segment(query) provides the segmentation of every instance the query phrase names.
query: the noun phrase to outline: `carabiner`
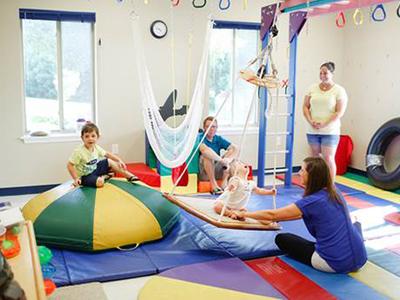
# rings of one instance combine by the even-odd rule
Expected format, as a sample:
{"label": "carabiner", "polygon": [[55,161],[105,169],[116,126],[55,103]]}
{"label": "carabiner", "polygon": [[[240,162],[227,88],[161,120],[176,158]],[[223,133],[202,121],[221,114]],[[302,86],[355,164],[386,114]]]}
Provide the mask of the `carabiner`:
{"label": "carabiner", "polygon": [[223,4],[224,0],[220,0],[219,2],[219,6],[220,10],[225,10],[229,9],[230,5],[231,5],[231,1],[230,0],[226,0],[226,2],[227,2],[225,6],[223,6]]}
{"label": "carabiner", "polygon": [[[381,22],[385,20],[386,18],[386,12],[384,8],[383,4],[378,4],[373,11],[372,15],[372,19],[376,22]],[[377,16],[378,11],[380,11],[382,12],[382,16],[380,17]]]}
{"label": "carabiner", "polygon": [[196,8],[201,8],[205,7],[205,6],[207,2],[206,0],[203,0],[203,3],[199,5],[200,4],[196,4],[196,0],[193,0],[192,3],[193,7]]}
{"label": "carabiner", "polygon": [[364,16],[362,12],[359,8],[357,8],[354,13],[353,16],[353,21],[356,26],[361,25],[363,24],[364,20]]}
{"label": "carabiner", "polygon": [[336,17],[335,23],[336,21],[336,26],[339,28],[343,28],[345,26],[346,22],[345,16],[343,11],[339,12],[337,16]]}

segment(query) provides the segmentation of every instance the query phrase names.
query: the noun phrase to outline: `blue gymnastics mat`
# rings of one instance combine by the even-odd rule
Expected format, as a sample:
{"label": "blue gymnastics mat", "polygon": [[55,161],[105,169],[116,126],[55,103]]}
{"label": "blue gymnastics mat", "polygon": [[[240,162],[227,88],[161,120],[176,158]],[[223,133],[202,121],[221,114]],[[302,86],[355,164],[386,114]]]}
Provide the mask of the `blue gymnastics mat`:
{"label": "blue gymnastics mat", "polygon": [[[95,281],[102,282],[136,277],[154,274],[179,266],[234,257],[246,259],[277,255],[281,254],[274,242],[277,231],[257,231],[222,229],[217,228],[182,211],[181,218],[169,234],[160,241],[144,244],[132,251],[111,250],[97,253],[86,253],[66,250],[52,249],[54,254],[53,263],[57,270],[53,279],[58,286]],[[303,192],[301,188],[295,186],[279,189],[277,197],[277,206],[281,207],[300,199]],[[283,231],[295,233],[311,240],[313,239],[309,234],[302,220],[287,222],[282,222]],[[252,210],[272,208],[272,197],[252,195],[248,208]]]}

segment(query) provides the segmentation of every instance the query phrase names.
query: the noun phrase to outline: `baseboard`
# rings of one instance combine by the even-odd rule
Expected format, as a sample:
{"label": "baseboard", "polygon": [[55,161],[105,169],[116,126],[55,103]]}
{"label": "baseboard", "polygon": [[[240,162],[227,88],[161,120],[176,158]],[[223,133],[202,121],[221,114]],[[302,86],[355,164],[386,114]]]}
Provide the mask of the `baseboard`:
{"label": "baseboard", "polygon": [[30,186],[16,187],[0,188],[0,196],[14,196],[18,195],[35,194],[41,193],[53,188],[60,184],[50,184],[50,185]]}
{"label": "baseboard", "polygon": [[360,175],[367,177],[367,172],[363,170],[355,169],[357,168],[348,167],[347,171],[355,174]]}

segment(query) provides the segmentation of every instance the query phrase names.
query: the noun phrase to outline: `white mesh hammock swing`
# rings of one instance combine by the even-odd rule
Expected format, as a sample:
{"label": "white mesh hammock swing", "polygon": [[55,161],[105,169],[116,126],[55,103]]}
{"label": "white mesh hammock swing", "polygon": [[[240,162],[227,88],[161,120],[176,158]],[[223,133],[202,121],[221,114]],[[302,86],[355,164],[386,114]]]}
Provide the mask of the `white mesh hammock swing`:
{"label": "white mesh hammock swing", "polygon": [[144,123],[149,142],[159,161],[164,165],[170,168],[174,168],[180,166],[186,161],[193,149],[197,138],[199,126],[201,122],[206,79],[207,75],[208,57],[211,30],[213,22],[211,20],[207,22],[207,27],[204,42],[204,46],[193,94],[191,102],[187,113],[181,124],[175,128],[171,127],[164,121],[159,112],[159,108],[156,102],[148,70],[146,65],[144,51],[142,45],[141,36],[139,28],[139,18],[135,17],[132,22],[133,30],[134,42],[136,50],[136,59],[139,75],[139,82],[141,94],[141,99],[143,111]]}

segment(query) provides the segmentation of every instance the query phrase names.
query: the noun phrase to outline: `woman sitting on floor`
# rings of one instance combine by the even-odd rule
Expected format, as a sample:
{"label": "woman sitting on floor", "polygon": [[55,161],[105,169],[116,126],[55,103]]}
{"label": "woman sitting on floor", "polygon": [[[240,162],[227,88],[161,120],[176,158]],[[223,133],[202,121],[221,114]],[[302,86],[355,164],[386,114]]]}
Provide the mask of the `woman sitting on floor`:
{"label": "woman sitting on floor", "polygon": [[367,255],[361,232],[352,224],[346,203],[340,192],[334,188],[328,165],[321,157],[309,157],[304,160],[300,173],[301,180],[305,187],[304,197],[294,203],[279,209],[254,211],[255,212],[237,211],[232,213],[231,217],[235,219],[253,218],[265,223],[277,221],[285,221],[303,218],[305,224],[309,232],[317,241],[312,242],[294,234],[286,233],[278,234],[274,241],[280,249],[291,257],[318,270],[335,273],[346,273],[358,270],[367,262]]}

